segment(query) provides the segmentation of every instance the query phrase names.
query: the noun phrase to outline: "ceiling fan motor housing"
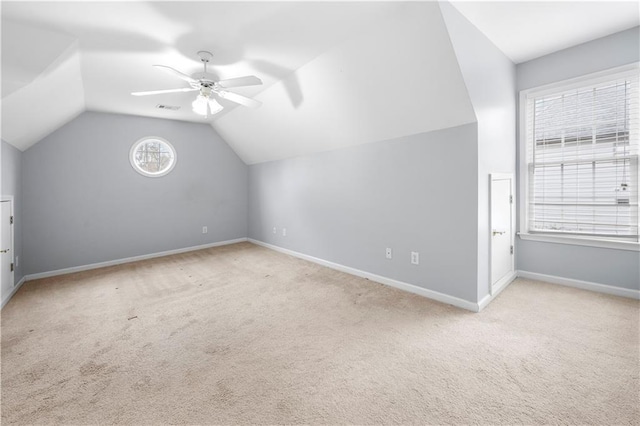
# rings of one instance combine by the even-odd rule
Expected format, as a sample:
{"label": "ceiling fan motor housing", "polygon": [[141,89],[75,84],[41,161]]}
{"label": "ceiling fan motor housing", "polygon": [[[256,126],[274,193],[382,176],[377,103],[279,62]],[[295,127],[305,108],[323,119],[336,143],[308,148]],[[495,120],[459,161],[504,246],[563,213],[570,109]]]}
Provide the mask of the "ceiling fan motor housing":
{"label": "ceiling fan motor housing", "polygon": [[191,75],[192,78],[199,81],[203,84],[208,84],[212,86],[213,86],[216,81],[218,81],[218,77],[214,74],[209,72],[198,72]]}

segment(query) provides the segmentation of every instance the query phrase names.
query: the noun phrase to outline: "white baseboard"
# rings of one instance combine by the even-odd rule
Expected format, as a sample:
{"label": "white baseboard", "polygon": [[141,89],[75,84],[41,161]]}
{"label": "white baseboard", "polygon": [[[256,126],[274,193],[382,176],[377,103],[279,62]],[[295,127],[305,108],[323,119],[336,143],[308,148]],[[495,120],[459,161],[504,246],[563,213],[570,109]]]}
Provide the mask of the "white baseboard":
{"label": "white baseboard", "polygon": [[493,300],[513,282],[518,276],[517,271],[513,271],[512,273],[506,276],[498,282],[494,288],[492,289],[491,293],[482,298],[478,304],[480,312]]}
{"label": "white baseboard", "polygon": [[9,294],[3,298],[0,306],[0,310],[4,307],[18,290],[24,283],[26,280],[26,276],[23,276],[20,280],[13,288]]}
{"label": "white baseboard", "polygon": [[640,290],[636,290],[607,285],[585,281],[549,275],[519,270],[517,273],[519,277],[547,282],[591,291],[640,300]]}
{"label": "white baseboard", "polygon": [[44,278],[84,271],[128,263],[149,259],[177,254],[209,248],[233,244],[247,241],[247,238],[240,238],[229,240],[201,245],[171,250],[149,254],[125,258],[91,264],[45,272],[26,275],[26,281]]}
{"label": "white baseboard", "polygon": [[479,304],[427,289],[411,284],[399,281],[360,270],[318,258],[249,238],[248,241],[255,244],[286,254],[312,262],[333,269],[373,281],[382,284],[438,301],[444,303],[475,312],[479,312]]}

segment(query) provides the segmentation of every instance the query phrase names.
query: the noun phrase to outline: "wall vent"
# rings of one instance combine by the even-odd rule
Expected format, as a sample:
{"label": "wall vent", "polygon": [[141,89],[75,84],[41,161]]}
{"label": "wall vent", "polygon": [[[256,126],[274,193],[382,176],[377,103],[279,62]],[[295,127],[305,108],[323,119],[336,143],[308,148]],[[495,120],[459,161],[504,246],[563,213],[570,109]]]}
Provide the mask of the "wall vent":
{"label": "wall vent", "polygon": [[169,105],[159,104],[155,107],[159,109],[174,110],[179,110],[180,108],[180,106],[175,106]]}

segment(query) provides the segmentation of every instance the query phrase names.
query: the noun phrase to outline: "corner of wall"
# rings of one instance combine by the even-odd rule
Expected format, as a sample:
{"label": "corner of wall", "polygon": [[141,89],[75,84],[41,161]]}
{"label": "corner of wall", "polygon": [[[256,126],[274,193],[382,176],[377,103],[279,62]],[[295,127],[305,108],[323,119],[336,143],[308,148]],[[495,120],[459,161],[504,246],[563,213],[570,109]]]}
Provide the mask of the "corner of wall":
{"label": "corner of wall", "polygon": [[447,2],[439,2],[440,8],[476,117],[478,128],[478,211],[477,246],[478,290],[477,299],[481,300],[489,294],[490,278],[490,264],[489,241],[490,237],[489,196],[489,173],[516,173],[516,65],[453,6]]}
{"label": "corner of wall", "polygon": [[457,20],[465,18],[451,5],[449,1],[438,1],[437,3],[439,7],[441,15],[448,37],[450,48],[454,53],[459,72],[461,76],[473,110],[476,121],[477,123],[478,117],[476,112],[476,108],[470,95],[468,84],[465,78],[463,70],[460,62],[459,53],[456,48],[453,38],[452,33],[455,32],[458,24]]}

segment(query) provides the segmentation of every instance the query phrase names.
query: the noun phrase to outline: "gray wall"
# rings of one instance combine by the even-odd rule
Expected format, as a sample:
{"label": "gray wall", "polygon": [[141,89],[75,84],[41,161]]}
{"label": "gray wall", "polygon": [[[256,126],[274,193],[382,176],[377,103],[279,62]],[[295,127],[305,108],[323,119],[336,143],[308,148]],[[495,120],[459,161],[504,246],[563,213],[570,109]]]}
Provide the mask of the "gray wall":
{"label": "gray wall", "polygon": [[[24,222],[24,272],[30,274],[245,237],[247,233],[248,168],[209,125],[104,113],[86,112],[23,152]],[[147,178],[135,172],[129,162],[129,151],[133,143],[145,136],[160,136],[171,142],[177,151],[177,163],[172,172],[161,178]],[[208,234],[202,234],[202,226],[208,226]]]}
{"label": "gray wall", "polygon": [[640,54],[640,27],[635,27],[630,29],[537,58],[517,65],[517,86],[519,91],[600,71],[638,61]]}
{"label": "gray wall", "polygon": [[[17,255],[18,262],[14,272],[14,284],[20,281],[23,276],[23,257],[22,216],[22,152],[4,141],[1,141],[1,160],[1,195],[5,196],[10,195],[14,197],[14,225],[13,229],[14,233],[14,262]],[[7,283],[2,283],[2,295],[4,296],[6,289],[11,290],[11,285],[7,286]],[[4,222],[2,225],[2,233],[6,228]]]}
{"label": "gray wall", "polygon": [[478,192],[477,232],[478,270],[477,276],[478,288],[478,300],[489,294],[490,280],[490,191],[489,174],[494,173],[512,173],[515,177],[516,165],[516,117],[514,113],[516,106],[516,65],[498,49],[492,42],[449,3],[439,3],[460,68],[477,118],[478,134],[478,174],[477,178]]}
{"label": "gray wall", "polygon": [[521,270],[598,283],[636,290],[640,289],[640,253],[635,251],[604,249],[602,248],[548,243],[544,242],[520,240],[518,254],[518,266]]}
{"label": "gray wall", "polygon": [[[475,123],[453,128],[302,157],[253,165],[249,169],[249,237],[306,254],[471,301],[476,302],[477,146],[477,129]],[[410,265],[410,251],[420,252],[420,265]],[[385,260],[385,247],[393,248],[393,260]],[[282,227],[287,228],[287,237],[282,236]],[[277,227],[277,234],[273,234],[272,227]]]}
{"label": "gray wall", "polygon": [[[517,239],[517,268],[526,271],[551,275],[632,289],[640,289],[640,253],[636,252],[601,248],[528,241]],[[518,78],[517,82],[519,91],[639,61],[640,57],[640,27],[631,29],[570,48],[517,65]],[[527,171],[519,171],[519,175]]]}

